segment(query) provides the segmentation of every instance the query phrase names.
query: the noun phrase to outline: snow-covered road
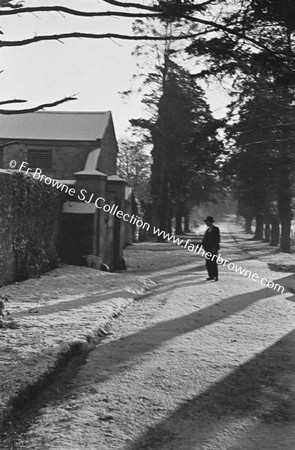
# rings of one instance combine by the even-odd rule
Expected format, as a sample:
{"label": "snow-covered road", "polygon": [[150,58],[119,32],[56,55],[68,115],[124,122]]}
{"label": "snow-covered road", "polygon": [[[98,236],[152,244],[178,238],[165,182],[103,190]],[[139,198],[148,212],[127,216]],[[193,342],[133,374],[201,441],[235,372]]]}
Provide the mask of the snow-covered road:
{"label": "snow-covered road", "polygon": [[4,449],[57,450],[69,449],[120,450],[295,450],[295,307],[293,290],[295,275],[270,271],[265,262],[242,250],[239,241],[233,239],[224,223],[221,228],[223,238],[221,251],[223,256],[258,274],[285,286],[285,293],[281,295],[225,268],[220,268],[220,282],[208,282],[203,259],[171,244],[140,244],[129,250],[135,273],[149,275],[157,284],[152,291],[141,297],[114,321],[110,334],[88,355],[87,359],[67,382],[59,394],[45,396],[21,434],[6,442]]}

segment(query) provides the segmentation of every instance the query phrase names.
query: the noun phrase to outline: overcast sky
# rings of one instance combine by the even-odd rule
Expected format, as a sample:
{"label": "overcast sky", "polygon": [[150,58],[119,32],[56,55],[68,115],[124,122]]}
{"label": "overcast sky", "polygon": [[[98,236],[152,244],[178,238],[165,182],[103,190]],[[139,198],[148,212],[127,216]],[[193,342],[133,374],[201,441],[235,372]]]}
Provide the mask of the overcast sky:
{"label": "overcast sky", "polygon": [[[17,48],[1,48],[1,65],[0,69],[4,71],[1,75],[1,99],[16,98],[24,98],[29,100],[28,106],[33,106],[41,102],[53,101],[69,95],[77,94],[77,100],[54,108],[58,110],[95,111],[111,110],[113,115],[117,137],[121,136],[128,125],[129,118],[141,117],[142,113],[139,95],[134,95],[123,101],[118,91],[124,91],[130,88],[132,76],[137,70],[136,65],[136,58],[131,55],[134,43],[126,41],[67,39],[63,44],[59,42],[43,42]],[[29,14],[1,19],[1,29],[4,33],[3,39],[14,39],[53,32],[82,31],[101,33],[108,31],[131,34],[131,20],[122,18],[113,19],[103,18],[90,19],[65,16],[55,13],[43,13],[36,16]],[[211,108],[219,117],[227,100],[222,88],[214,86],[208,92]],[[101,7],[101,2],[94,0],[59,1],[59,4],[73,8],[88,10],[108,10],[114,8],[108,7]],[[55,5],[55,1],[49,0],[45,2],[36,0],[24,2],[26,6]]]}

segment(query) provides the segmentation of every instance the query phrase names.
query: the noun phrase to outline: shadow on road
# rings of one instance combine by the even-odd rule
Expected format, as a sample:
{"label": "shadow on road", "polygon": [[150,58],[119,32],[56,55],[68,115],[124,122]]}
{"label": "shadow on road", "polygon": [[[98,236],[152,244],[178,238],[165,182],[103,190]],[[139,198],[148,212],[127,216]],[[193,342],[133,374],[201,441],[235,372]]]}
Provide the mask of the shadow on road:
{"label": "shadow on road", "polygon": [[[295,363],[294,357],[295,351],[295,331],[292,331],[270,347],[241,366],[228,376],[212,386],[205,392],[184,403],[169,416],[157,425],[152,427],[135,442],[129,446],[128,450],[162,449],[173,450],[201,449],[211,441],[211,448],[224,448],[235,450],[293,450],[295,439],[295,391],[289,388],[291,379],[294,383]],[[219,440],[221,426],[230,433],[231,424],[236,431],[234,438],[234,445],[226,446]],[[258,424],[254,426],[252,421],[249,430],[243,419],[253,416]],[[241,421],[240,428],[235,426]]]}
{"label": "shadow on road", "polygon": [[[97,383],[104,381],[113,375],[127,370],[130,365],[134,364],[134,358],[145,354],[152,351],[173,338],[189,333],[207,326],[211,324],[225,319],[245,309],[257,301],[277,295],[276,291],[266,288],[254,292],[233,296],[222,300],[210,306],[186,315],[158,323],[126,337],[109,342],[100,344],[95,351],[95,357],[96,365],[101,370],[94,375]],[[294,283],[295,275],[292,275],[276,281],[286,285],[291,279]],[[112,358],[113,354],[118,354],[118,357]]]}

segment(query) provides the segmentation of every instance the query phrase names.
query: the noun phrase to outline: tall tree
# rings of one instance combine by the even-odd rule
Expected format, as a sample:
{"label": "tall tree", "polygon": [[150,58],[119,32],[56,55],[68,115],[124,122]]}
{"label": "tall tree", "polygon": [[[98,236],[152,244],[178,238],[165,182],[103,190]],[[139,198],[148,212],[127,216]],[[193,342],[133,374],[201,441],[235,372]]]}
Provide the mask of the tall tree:
{"label": "tall tree", "polygon": [[[148,110],[150,119],[133,120],[132,123],[149,129],[153,140],[152,193],[156,220],[161,228],[165,230],[171,230],[171,219],[176,213],[177,223],[177,232],[181,232],[181,219],[188,214],[193,202],[200,202],[209,198],[215,184],[217,166],[213,165],[221,147],[216,138],[216,130],[220,124],[212,118],[204,93],[187,71],[176,62],[177,56],[175,45],[170,37],[174,30],[174,26],[168,20],[163,26],[165,31],[160,30],[161,34],[166,33],[167,39],[162,45],[157,44],[148,47],[150,64],[149,71],[145,76],[142,83],[145,88],[143,95],[143,102]],[[146,24],[136,22],[135,29],[138,33],[146,29]],[[146,55],[146,46],[139,46],[136,52],[137,56]],[[160,32],[152,25],[149,29],[150,35],[156,35]]]}
{"label": "tall tree", "polygon": [[[176,233],[182,233],[181,221],[182,217],[186,218],[189,214],[191,207],[212,199],[212,195],[216,194],[216,176],[218,172],[217,160],[222,148],[216,137],[216,131],[220,124],[219,121],[213,119],[203,91],[192,79],[188,71],[171,62],[166,88],[161,101],[166,103],[166,111],[159,108],[159,118],[160,132],[166,136],[162,140],[162,147],[159,149],[161,153],[166,146],[167,150],[168,161],[163,163],[167,169],[167,191],[169,192],[168,205],[170,204],[170,218],[168,210],[167,228],[169,229],[171,214],[176,213]],[[185,232],[189,228],[187,223]]]}

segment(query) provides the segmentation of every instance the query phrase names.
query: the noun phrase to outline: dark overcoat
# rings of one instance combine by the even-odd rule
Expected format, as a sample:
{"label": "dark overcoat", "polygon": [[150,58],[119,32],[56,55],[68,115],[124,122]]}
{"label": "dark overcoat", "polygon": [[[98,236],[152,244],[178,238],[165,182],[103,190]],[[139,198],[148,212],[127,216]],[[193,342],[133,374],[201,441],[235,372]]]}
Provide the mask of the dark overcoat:
{"label": "dark overcoat", "polygon": [[218,227],[217,226],[213,226],[210,232],[210,228],[208,228],[205,233],[202,243],[203,248],[206,252],[217,253],[217,252],[220,248],[220,231]]}

